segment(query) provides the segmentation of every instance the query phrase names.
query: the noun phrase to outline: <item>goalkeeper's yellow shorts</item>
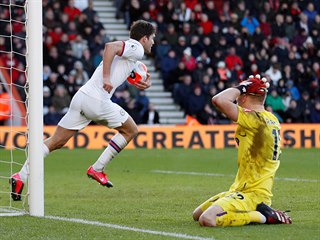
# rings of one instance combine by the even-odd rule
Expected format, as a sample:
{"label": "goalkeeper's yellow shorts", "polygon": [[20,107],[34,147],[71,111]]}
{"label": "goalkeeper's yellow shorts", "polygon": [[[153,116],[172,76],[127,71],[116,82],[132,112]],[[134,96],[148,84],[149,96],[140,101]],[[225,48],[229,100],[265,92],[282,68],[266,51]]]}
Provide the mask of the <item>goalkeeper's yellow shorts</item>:
{"label": "goalkeeper's yellow shorts", "polygon": [[228,191],[227,192],[223,192],[216,195],[210,198],[206,201],[200,205],[201,210],[204,211],[211,206],[214,205],[220,206],[224,211],[255,211],[258,204],[262,203],[263,202],[268,205],[271,205],[271,201],[270,198],[261,195],[254,192],[247,193]]}

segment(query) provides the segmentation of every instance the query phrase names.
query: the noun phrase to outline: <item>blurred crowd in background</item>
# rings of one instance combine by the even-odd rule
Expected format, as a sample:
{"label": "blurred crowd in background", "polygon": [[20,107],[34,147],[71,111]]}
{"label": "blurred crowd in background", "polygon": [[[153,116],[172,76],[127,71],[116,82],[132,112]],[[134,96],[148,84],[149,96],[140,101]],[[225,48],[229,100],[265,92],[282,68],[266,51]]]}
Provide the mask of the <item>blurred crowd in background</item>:
{"label": "blurred crowd in background", "polygon": [[[156,41],[150,58],[154,59],[156,69],[161,72],[165,89],[172,92],[175,103],[179,105],[186,115],[195,119],[201,124],[223,124],[231,122],[211,105],[212,96],[231,86],[235,86],[252,74],[260,74],[268,78],[271,84],[266,101],[266,108],[274,113],[282,123],[320,123],[320,34],[320,0],[298,1],[263,0],[259,1],[242,0],[238,1],[206,0],[115,0],[116,12],[115,17],[124,19],[129,29],[132,22],[139,19],[150,21],[157,27]],[[43,0],[43,42],[44,64],[43,72],[44,88],[44,124],[55,126],[67,110],[72,96],[89,78],[102,59],[105,42],[116,40],[107,35],[105,29],[92,5],[92,1],[76,0]],[[143,91],[139,91],[125,83],[115,92],[113,100],[127,110],[138,124],[156,124],[161,122],[159,115]],[[13,66],[12,77],[23,99],[25,98],[24,86],[25,82],[25,60],[22,54],[1,54],[1,60],[8,67]],[[23,24],[13,23],[13,33],[22,38],[14,38],[13,47],[14,52],[25,52],[24,29]],[[0,51],[11,47],[10,39],[1,36],[11,34],[10,23],[1,21],[0,26]],[[0,19],[8,19],[10,13],[3,7],[0,12]],[[18,8],[12,13],[17,18],[23,18],[22,10]],[[148,119],[149,111],[155,112],[157,117],[151,121]]]}
{"label": "blurred crowd in background", "polygon": [[245,0],[235,1],[209,0],[205,1],[197,0],[168,0],[146,1],[131,0],[131,1],[117,1],[118,10],[117,17],[124,17],[128,26],[134,21],[141,18],[155,23],[158,29],[153,57],[155,58],[156,66],[162,73],[165,88],[172,92],[175,102],[180,105],[187,115],[194,117],[202,124],[228,123],[229,121],[212,106],[211,101],[212,96],[227,88],[238,84],[252,74],[260,74],[268,78],[271,84],[266,101],[266,108],[270,111],[274,112],[282,123],[301,123],[320,122],[320,99],[319,90],[320,68],[319,62],[320,56],[320,2],[316,0],[302,1],[287,1],[271,0],[253,1]]}

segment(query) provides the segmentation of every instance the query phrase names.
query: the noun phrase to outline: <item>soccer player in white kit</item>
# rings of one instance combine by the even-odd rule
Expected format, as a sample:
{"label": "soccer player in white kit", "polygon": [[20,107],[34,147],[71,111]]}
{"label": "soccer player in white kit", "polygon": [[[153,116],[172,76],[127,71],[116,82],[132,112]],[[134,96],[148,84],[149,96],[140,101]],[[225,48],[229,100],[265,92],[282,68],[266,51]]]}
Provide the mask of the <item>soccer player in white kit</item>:
{"label": "soccer player in white kit", "polygon": [[[155,29],[152,24],[143,20],[140,20],[133,23],[130,29],[130,38],[126,41],[117,41],[106,43],[103,55],[103,60],[97,68],[88,82],[80,88],[73,98],[70,105],[69,110],[59,123],[52,137],[45,140],[42,147],[44,156],[45,157],[51,152],[64,146],[72,136],[80,130],[84,128],[92,121],[119,131],[111,139],[108,146],[93,165],[87,170],[87,175],[102,185],[108,187],[113,186],[104,172],[105,167],[111,159],[115,157],[138,133],[137,125],[128,113],[121,107],[110,100],[117,87],[125,81],[132,71],[137,61],[142,59],[145,53],[150,53],[154,43]],[[21,170],[11,176],[10,181],[12,188],[11,198],[16,201],[21,200],[21,194],[24,184],[27,180],[28,172],[28,161],[26,161]],[[141,90],[147,89],[151,86],[149,73],[147,79],[134,84],[135,87]]]}

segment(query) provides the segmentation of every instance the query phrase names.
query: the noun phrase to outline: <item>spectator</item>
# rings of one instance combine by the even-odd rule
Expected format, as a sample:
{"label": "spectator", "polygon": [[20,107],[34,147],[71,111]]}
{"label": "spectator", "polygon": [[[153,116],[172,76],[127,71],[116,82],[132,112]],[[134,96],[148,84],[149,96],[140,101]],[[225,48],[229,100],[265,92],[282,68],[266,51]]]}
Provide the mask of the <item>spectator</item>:
{"label": "spectator", "polygon": [[290,102],[289,108],[286,110],[284,114],[285,118],[285,122],[288,123],[298,123],[302,121],[302,110],[298,104],[296,100],[292,99]]}
{"label": "spectator", "polygon": [[87,42],[84,40],[83,39],[81,35],[77,35],[76,39],[71,43],[72,50],[73,52],[73,56],[77,58],[77,59],[81,59],[81,57],[83,53],[83,51],[87,48],[88,48]]}
{"label": "spectator", "polygon": [[[92,26],[93,24],[95,15],[96,17],[97,15],[97,10],[96,12],[93,8],[93,0],[88,0],[88,5],[85,9],[84,8],[82,12],[86,15],[91,24]],[[120,0],[118,1],[121,2]]]}
{"label": "spectator", "polygon": [[178,41],[178,34],[175,28],[174,24],[170,23],[167,25],[167,29],[164,33],[164,37],[168,42],[168,44],[172,46],[176,44]]}
{"label": "spectator", "polygon": [[137,124],[141,124],[141,116],[137,110],[136,105],[136,100],[134,99],[130,99],[128,103],[126,105],[124,109],[126,110]]}
{"label": "spectator", "polygon": [[156,124],[160,124],[160,120],[159,113],[155,108],[153,103],[149,102],[148,109],[144,114],[142,117],[142,119],[141,123],[144,124],[152,125]]}
{"label": "spectator", "polygon": [[267,21],[267,18],[265,14],[263,12],[261,15],[260,13],[259,21],[260,19],[260,24],[259,26],[264,37],[268,38],[271,34],[271,27],[270,22]]}
{"label": "spectator", "polygon": [[282,101],[282,99],[278,94],[276,89],[272,89],[274,90],[271,90],[271,94],[267,96],[266,101],[266,105],[271,107],[273,112],[275,112],[282,117],[284,115],[285,107]]}
{"label": "spectator", "polygon": [[229,54],[226,56],[225,61],[227,69],[231,71],[234,70],[236,64],[241,65],[239,66],[243,66],[243,63],[240,57],[236,55],[236,53],[235,46],[234,48],[233,46],[229,48]]}
{"label": "spectator", "polygon": [[296,100],[296,101],[300,99],[300,93],[296,86],[295,86],[293,81],[292,80],[288,80],[286,84],[286,86],[292,97],[292,99]]}
{"label": "spectator", "polygon": [[175,44],[174,49],[176,53],[178,58],[181,58],[183,56],[183,52],[186,48],[187,46],[187,42],[185,36],[179,36],[177,44]]}
{"label": "spectator", "polygon": [[52,105],[59,114],[61,114],[61,118],[67,111],[71,101],[71,97],[69,96],[67,91],[64,85],[59,84],[54,91],[52,98]]}
{"label": "spectator", "polygon": [[311,112],[313,105],[312,101],[310,99],[310,94],[306,91],[304,91],[301,96],[300,101],[299,99],[298,104],[302,110],[302,118],[303,118],[302,122],[307,123],[311,122],[311,116],[310,118]]}
{"label": "spectator", "polygon": [[172,92],[173,91],[173,87],[175,84],[183,81],[184,76],[188,74],[189,73],[187,69],[186,70],[185,65],[183,62],[179,62],[177,68],[172,70],[169,75],[168,81],[167,81],[166,85],[163,86],[168,90]]}
{"label": "spectator", "polygon": [[148,109],[149,103],[149,99],[146,95],[145,91],[141,90],[137,92],[139,93],[138,94],[135,99],[135,106],[136,112],[137,110],[141,119],[142,117]]}
{"label": "spectator", "polygon": [[283,78],[279,80],[277,86],[275,86],[276,89],[279,95],[279,96],[284,97],[286,94],[288,90],[287,86],[286,85],[285,81]]}
{"label": "spectator", "polygon": [[219,61],[217,65],[217,69],[216,74],[217,72],[217,81],[221,80],[223,81],[227,81],[231,76],[231,72],[226,67],[226,66],[225,62],[221,61]]}
{"label": "spectator", "polygon": [[243,19],[245,17],[247,10],[246,6],[245,1],[241,0],[242,1],[237,1],[237,4],[233,12],[235,14],[236,14],[239,19]]}
{"label": "spectator", "polygon": [[185,23],[189,22],[189,21],[191,17],[191,9],[187,7],[186,3],[182,1],[181,3],[180,1],[180,5],[178,9],[176,9],[178,16],[178,18],[181,23]]}
{"label": "spectator", "polygon": [[45,86],[43,88],[43,114],[44,116],[48,114],[49,113],[49,109],[52,104],[51,93],[51,91],[49,87]]}
{"label": "spectator", "polygon": [[89,49],[87,47],[85,50],[84,48],[81,59],[81,63],[83,64],[83,68],[86,73],[87,71],[88,76],[91,76],[93,74],[94,70],[95,69],[93,65],[91,53]]}
{"label": "spectator", "polygon": [[199,26],[203,28],[203,31],[204,35],[207,35],[212,32],[213,27],[213,23],[209,18],[207,14],[203,13],[201,15]]}
{"label": "spectator", "polygon": [[201,123],[207,123],[202,114],[204,111],[204,110],[206,103],[206,98],[204,94],[202,94],[202,90],[200,85],[196,84],[195,86],[194,84],[193,90],[189,97],[186,110],[186,114],[194,117]]}
{"label": "spectator", "polygon": [[174,49],[170,49],[168,52],[167,56],[165,56],[161,59],[160,63],[160,67],[162,75],[164,82],[164,86],[167,90],[169,88],[170,82],[170,76],[172,71],[177,68],[179,61],[179,60],[176,55],[176,51],[175,53]]}
{"label": "spectator", "polygon": [[81,11],[77,8],[75,7],[74,0],[69,0],[68,3],[68,5],[64,7],[63,12],[67,14],[69,17],[69,21],[72,21],[81,14]]}
{"label": "spectator", "polygon": [[187,107],[189,99],[189,97],[192,91],[192,76],[187,74],[183,76],[183,78],[182,82],[174,84],[173,89],[173,96],[175,103],[177,103],[181,108],[185,110]]}
{"label": "spectator", "polygon": [[275,63],[273,64],[272,64],[270,68],[264,73],[267,75],[268,75],[272,82],[271,81],[272,85],[272,86],[276,86],[278,85],[278,81],[282,78],[282,74],[280,70],[280,64],[276,63]]}
{"label": "spectator", "polygon": [[285,37],[288,38],[289,41],[291,41],[296,34],[296,28],[295,23],[293,19],[292,15],[286,15],[285,18],[284,28],[285,32]]}
{"label": "spectator", "polygon": [[307,10],[306,8],[303,12],[307,17],[309,25],[312,24],[312,23],[316,17],[318,13],[315,9],[314,7],[314,3],[310,2],[309,2],[307,6]]}
{"label": "spectator", "polygon": [[284,17],[282,14],[277,14],[275,18],[275,22],[271,25],[272,35],[274,37],[284,37],[285,32]]}
{"label": "spectator", "polygon": [[55,125],[59,122],[62,117],[62,115],[56,111],[57,110],[53,107],[55,106],[50,106],[48,110],[48,112],[45,116],[44,114],[44,124],[47,125]]}
{"label": "spectator", "polygon": [[285,107],[285,111],[289,108],[290,104],[290,103],[292,99],[290,91],[288,91],[282,96],[280,97],[282,97],[282,101]]}
{"label": "spectator", "polygon": [[190,47],[191,49],[192,55],[196,58],[198,58],[204,51],[204,49],[202,43],[200,41],[200,37],[197,35],[195,35],[191,37]]}
{"label": "spectator", "polygon": [[183,55],[181,61],[182,62],[183,62],[186,68],[190,73],[197,67],[196,62],[196,61],[195,57],[193,57],[191,48],[189,47],[188,47],[183,51]]}
{"label": "spectator", "polygon": [[241,26],[242,26],[247,29],[249,34],[252,35],[253,35],[253,32],[254,34],[256,28],[259,27],[259,23],[257,19],[253,16],[247,14],[242,20],[241,22]]}
{"label": "spectator", "polygon": [[313,107],[312,107],[310,115],[311,121],[311,123],[320,123],[320,100],[316,100]]}
{"label": "spectator", "polygon": [[76,61],[74,64],[74,68],[75,69],[71,70],[70,74],[75,76],[75,83],[78,85],[83,85],[89,80],[89,76],[87,72],[84,69],[83,65],[81,61]]}

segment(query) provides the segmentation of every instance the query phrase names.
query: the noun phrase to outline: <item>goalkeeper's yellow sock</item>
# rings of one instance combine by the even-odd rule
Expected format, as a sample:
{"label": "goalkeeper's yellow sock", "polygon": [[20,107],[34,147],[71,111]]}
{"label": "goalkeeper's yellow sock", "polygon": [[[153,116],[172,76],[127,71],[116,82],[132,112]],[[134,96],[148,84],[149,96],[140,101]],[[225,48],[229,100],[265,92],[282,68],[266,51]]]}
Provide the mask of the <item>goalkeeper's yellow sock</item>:
{"label": "goalkeeper's yellow sock", "polygon": [[257,223],[265,223],[266,221],[266,217],[259,212],[257,211],[252,211],[248,212],[250,218],[250,222]]}
{"label": "goalkeeper's yellow sock", "polygon": [[250,223],[265,223],[263,222],[263,218],[264,216],[260,213],[256,211],[246,212],[239,212],[229,211],[224,214],[221,214],[216,217],[216,225],[219,226],[241,226],[246,225]]}

